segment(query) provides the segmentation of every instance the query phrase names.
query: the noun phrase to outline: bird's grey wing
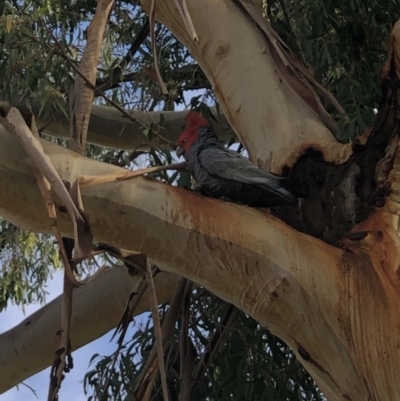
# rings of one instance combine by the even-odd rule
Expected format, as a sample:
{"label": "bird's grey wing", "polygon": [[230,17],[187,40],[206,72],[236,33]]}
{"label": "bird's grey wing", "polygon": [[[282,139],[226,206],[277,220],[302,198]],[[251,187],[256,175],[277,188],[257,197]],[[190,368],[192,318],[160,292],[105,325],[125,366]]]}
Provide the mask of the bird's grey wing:
{"label": "bird's grey wing", "polygon": [[281,178],[264,171],[260,169],[238,153],[229,150],[225,148],[217,148],[206,148],[201,151],[199,155],[199,162],[204,169],[210,174],[225,179],[230,180],[249,185],[259,186],[272,193],[284,199],[289,202],[293,202],[294,198],[291,192],[281,186],[280,183]]}
{"label": "bird's grey wing", "polygon": [[264,186],[268,188],[280,188],[279,178],[258,168],[247,159],[235,152],[222,148],[206,148],[201,151],[199,155],[199,161],[202,167],[205,169],[211,174],[225,179],[232,180],[246,184]]}

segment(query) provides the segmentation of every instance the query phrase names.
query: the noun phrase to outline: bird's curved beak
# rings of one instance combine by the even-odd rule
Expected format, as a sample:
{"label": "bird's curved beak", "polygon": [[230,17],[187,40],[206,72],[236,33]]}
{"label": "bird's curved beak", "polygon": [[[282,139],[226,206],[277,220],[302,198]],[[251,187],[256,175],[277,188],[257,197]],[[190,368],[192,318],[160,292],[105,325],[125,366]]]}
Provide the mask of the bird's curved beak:
{"label": "bird's curved beak", "polygon": [[179,158],[180,157],[185,154],[185,153],[184,149],[178,146],[177,146],[176,150],[176,154]]}

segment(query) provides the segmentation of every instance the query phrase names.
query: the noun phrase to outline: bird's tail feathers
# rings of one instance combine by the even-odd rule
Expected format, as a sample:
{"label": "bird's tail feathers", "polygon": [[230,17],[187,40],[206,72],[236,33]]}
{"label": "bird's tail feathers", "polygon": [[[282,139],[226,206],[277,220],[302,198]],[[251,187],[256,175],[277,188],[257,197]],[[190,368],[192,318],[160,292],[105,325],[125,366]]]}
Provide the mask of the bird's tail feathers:
{"label": "bird's tail feathers", "polygon": [[290,191],[286,189],[282,186],[272,187],[274,186],[266,186],[268,187],[263,187],[268,190],[268,201],[270,205],[270,207],[284,205],[288,206],[291,205],[295,205],[297,202],[296,198],[294,197]]}
{"label": "bird's tail feathers", "polygon": [[295,178],[284,178],[280,180],[280,185],[285,189],[289,191],[297,198],[310,198],[311,195],[309,186],[307,184],[300,180]]}

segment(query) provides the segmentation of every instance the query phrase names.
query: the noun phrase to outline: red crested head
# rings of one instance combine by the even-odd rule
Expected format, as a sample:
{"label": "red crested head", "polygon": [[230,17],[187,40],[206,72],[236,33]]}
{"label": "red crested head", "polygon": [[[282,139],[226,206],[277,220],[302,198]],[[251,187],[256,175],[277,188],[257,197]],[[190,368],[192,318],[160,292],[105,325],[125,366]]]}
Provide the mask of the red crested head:
{"label": "red crested head", "polygon": [[187,115],[185,119],[185,127],[178,139],[177,155],[180,156],[183,154],[187,155],[187,152],[191,147],[198,139],[199,135],[199,127],[210,127],[210,122],[199,113],[195,111],[190,111]]}
{"label": "red crested head", "polygon": [[210,125],[209,121],[198,112],[192,110],[186,115],[185,120],[185,122],[186,128],[193,127],[200,127],[204,126],[206,127],[210,126]]}

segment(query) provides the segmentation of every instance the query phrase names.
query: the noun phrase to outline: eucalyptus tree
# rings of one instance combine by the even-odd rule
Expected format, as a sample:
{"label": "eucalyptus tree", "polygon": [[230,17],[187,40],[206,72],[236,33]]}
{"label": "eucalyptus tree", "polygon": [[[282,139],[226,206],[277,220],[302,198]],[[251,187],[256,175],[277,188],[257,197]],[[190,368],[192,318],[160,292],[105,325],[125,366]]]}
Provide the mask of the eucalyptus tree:
{"label": "eucalyptus tree", "polygon": [[[54,224],[64,238],[75,238],[75,251],[80,245],[64,198],[53,198],[58,217],[50,220],[39,186],[41,179],[34,156],[12,134],[16,130],[38,131],[42,150],[67,188],[80,186],[80,208],[93,235],[93,251],[107,251],[112,257],[102,255],[78,265],[76,279],[90,278],[63,297],[73,292],[69,339],[74,350],[117,326],[126,301],[134,287],[136,308],[127,312],[128,317],[149,311],[143,275],[142,255],[153,266],[165,351],[165,374],[170,399],[211,399],[360,400],[386,400],[398,398],[399,331],[398,294],[399,239],[398,232],[398,86],[398,2],[304,1],[276,0],[268,3],[242,0],[194,1],[100,1],[11,1],[1,4],[0,71],[2,128],[0,132],[1,242],[2,267],[0,305],[43,301],[43,286],[53,270],[61,266]],[[180,187],[191,187],[187,171],[158,171],[147,176],[121,180],[128,170],[175,162],[174,147],[188,108],[200,109],[210,119],[222,140],[241,149],[261,168],[301,179],[309,184],[312,196],[295,207],[260,210],[206,198]],[[131,338],[119,337],[116,354],[96,358],[96,365],[85,377],[86,390],[93,399],[162,399],[151,317]],[[47,346],[60,328],[61,297],[0,337],[1,392],[54,363],[54,351]],[[98,262],[113,268],[96,272]]]}

